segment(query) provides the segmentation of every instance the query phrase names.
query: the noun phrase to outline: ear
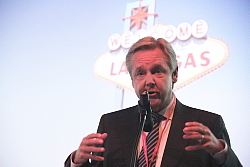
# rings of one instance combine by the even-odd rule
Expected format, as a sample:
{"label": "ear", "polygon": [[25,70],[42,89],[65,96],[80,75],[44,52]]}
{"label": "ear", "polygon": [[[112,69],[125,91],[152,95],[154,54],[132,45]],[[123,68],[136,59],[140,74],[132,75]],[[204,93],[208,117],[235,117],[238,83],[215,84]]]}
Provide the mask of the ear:
{"label": "ear", "polygon": [[175,83],[177,82],[178,78],[178,67],[173,71],[172,76],[172,82]]}

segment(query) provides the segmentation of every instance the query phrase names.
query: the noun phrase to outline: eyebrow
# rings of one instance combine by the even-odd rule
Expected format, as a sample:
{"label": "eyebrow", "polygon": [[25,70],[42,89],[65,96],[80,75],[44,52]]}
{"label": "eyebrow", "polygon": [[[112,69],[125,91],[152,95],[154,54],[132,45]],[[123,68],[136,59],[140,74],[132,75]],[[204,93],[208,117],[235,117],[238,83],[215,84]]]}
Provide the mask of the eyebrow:
{"label": "eyebrow", "polygon": [[[150,70],[151,71],[158,69],[160,69],[166,71],[162,65],[161,64],[157,64],[153,66]],[[135,72],[137,72],[141,70],[145,70],[143,67],[143,65],[138,67],[135,69]]]}
{"label": "eyebrow", "polygon": [[134,72],[139,72],[137,71],[145,70],[142,66],[140,66],[136,68]]}
{"label": "eyebrow", "polygon": [[165,68],[160,64],[158,64],[152,67],[153,71],[154,70],[158,68],[163,69]]}

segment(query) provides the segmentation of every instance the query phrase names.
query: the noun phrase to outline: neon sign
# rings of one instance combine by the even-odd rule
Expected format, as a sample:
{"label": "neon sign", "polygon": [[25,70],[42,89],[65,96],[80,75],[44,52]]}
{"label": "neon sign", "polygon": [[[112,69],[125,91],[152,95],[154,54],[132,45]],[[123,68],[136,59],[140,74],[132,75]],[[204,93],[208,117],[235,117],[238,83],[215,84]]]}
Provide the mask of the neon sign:
{"label": "neon sign", "polygon": [[98,76],[115,84],[122,88],[133,89],[132,87],[131,80],[125,65],[125,57],[128,50],[137,40],[146,36],[152,36],[156,38],[163,38],[170,42],[176,53],[179,70],[179,75],[177,83],[175,85],[174,90],[178,89],[190,83],[216,69],[225,63],[228,56],[228,49],[225,43],[217,39],[213,38],[207,37],[208,29],[208,23],[204,20],[200,19],[191,24],[186,22],[181,23],[176,26],[172,25],[154,24],[154,18],[158,16],[154,10],[155,4],[155,0],[147,0],[143,1],[133,2],[127,4],[124,20],[124,34],[113,33],[108,39],[108,46],[110,50],[97,59],[94,66],[94,73]]}

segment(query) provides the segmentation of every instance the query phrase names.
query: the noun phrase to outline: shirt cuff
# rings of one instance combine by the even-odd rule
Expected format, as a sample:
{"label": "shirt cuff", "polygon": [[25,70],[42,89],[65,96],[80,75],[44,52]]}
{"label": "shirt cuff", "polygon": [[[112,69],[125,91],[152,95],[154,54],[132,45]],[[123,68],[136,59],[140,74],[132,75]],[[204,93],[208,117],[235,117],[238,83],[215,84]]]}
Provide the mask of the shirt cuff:
{"label": "shirt cuff", "polygon": [[222,164],[226,161],[228,150],[228,146],[226,142],[224,141],[226,140],[221,139],[217,139],[223,144],[224,148],[223,150],[213,155],[213,157],[216,161],[218,164]]}

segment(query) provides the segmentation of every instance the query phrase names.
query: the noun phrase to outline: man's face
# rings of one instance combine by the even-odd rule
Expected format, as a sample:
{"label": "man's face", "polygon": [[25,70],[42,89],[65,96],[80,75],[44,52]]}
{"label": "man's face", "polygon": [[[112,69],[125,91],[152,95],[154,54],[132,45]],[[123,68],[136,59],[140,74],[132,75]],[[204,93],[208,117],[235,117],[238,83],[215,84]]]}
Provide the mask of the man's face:
{"label": "man's face", "polygon": [[163,53],[159,48],[154,48],[156,49],[148,50],[138,51],[133,55],[132,60],[132,84],[137,95],[139,97],[141,93],[145,90],[147,90],[149,94],[149,97],[153,111],[158,112],[169,104],[172,98],[172,83],[177,81],[177,76],[172,76],[175,77],[173,81],[169,66],[167,64],[167,59]]}

